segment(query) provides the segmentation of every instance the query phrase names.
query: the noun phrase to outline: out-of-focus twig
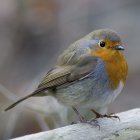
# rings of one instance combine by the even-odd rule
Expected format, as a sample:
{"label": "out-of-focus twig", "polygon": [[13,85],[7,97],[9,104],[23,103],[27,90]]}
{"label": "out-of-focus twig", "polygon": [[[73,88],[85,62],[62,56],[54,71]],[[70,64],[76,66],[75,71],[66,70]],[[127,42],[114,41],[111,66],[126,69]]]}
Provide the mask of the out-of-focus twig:
{"label": "out-of-focus twig", "polygon": [[1,84],[0,85],[0,93],[4,95],[7,99],[12,100],[18,99],[17,98],[17,96],[5,87]]}
{"label": "out-of-focus twig", "polygon": [[10,139],[12,135],[15,130],[15,127],[17,123],[17,119],[18,119],[20,113],[15,113],[14,111],[11,115],[10,113],[9,119],[7,121],[5,129],[5,133],[3,135],[3,140]]}

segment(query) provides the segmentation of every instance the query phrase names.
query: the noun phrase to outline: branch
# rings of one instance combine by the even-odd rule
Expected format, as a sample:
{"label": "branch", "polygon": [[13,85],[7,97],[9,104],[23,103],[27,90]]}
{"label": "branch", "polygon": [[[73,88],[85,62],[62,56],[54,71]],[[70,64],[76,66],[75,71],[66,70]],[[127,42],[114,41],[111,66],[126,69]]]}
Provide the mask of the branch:
{"label": "branch", "polygon": [[136,140],[140,139],[140,109],[134,109],[128,111],[116,114],[120,118],[120,122],[118,119],[102,118],[98,119],[99,124],[100,126],[100,130],[99,128],[91,125],[82,123],[71,125],[56,129],[45,132],[38,133],[25,136],[13,139],[11,140]]}

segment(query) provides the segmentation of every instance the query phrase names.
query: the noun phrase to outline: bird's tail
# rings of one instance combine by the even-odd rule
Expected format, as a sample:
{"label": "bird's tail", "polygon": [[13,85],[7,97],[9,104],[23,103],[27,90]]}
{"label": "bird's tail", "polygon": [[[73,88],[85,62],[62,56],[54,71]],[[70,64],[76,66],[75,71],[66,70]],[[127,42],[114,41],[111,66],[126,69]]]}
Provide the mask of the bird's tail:
{"label": "bird's tail", "polygon": [[13,108],[18,104],[23,101],[29,98],[35,96],[37,96],[42,93],[39,93],[43,90],[41,89],[42,90],[38,89],[35,91],[29,95],[28,95],[21,99],[10,105],[10,106],[3,110],[5,111],[5,112]]}

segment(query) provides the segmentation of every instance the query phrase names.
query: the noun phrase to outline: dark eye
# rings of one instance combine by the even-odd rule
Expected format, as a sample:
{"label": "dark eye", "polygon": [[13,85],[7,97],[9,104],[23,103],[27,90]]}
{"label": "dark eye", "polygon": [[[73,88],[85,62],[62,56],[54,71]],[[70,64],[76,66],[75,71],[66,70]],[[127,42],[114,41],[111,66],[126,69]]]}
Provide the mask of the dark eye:
{"label": "dark eye", "polygon": [[106,43],[104,41],[100,41],[99,43],[100,47],[105,47]]}

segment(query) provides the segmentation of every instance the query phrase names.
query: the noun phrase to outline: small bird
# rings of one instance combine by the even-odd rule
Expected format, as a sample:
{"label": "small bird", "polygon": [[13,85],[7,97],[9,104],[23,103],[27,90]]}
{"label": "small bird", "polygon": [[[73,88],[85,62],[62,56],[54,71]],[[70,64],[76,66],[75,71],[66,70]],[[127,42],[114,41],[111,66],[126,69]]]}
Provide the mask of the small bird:
{"label": "small bird", "polygon": [[115,116],[107,115],[107,109],[110,103],[114,101],[119,94],[123,88],[126,81],[128,70],[128,66],[126,61],[122,52],[124,49],[122,42],[118,34],[114,31],[110,29],[100,29],[92,32],[87,35],[79,40],[70,45],[59,57],[57,62],[53,69],[50,70],[47,74],[34,92],[27,96],[17,101],[4,110],[6,111],[16,106],[18,103],[31,97],[40,96],[52,96],[56,98],[59,102],[67,106],[71,106],[75,112],[78,116],[80,122],[86,122],[86,120],[79,112],[76,108],[84,108],[89,110],[95,113],[96,118],[103,117],[117,117]]}

